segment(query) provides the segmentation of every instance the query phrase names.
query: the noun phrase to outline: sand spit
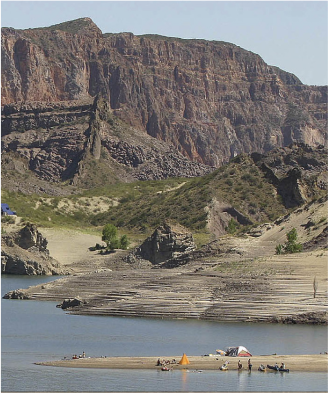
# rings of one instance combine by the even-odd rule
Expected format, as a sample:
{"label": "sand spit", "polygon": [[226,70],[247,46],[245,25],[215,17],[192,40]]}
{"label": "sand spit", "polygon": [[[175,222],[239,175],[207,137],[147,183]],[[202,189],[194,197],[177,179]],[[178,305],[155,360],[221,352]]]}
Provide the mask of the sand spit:
{"label": "sand spit", "polygon": [[[95,358],[85,358],[36,363],[36,365],[75,368],[124,369],[146,369],[161,370],[161,367],[156,365],[158,358],[168,360],[176,359],[177,363],[181,359],[181,355],[177,356],[167,357],[117,357]],[[274,365],[276,362],[279,366],[283,362],[290,371],[305,372],[328,372],[328,354],[320,354],[318,355],[271,355],[255,356],[251,357],[252,368],[252,372],[258,372],[258,368],[261,364],[268,365],[266,364]],[[190,363],[189,365],[170,364],[169,367],[173,370],[217,370],[225,361],[229,360],[229,371],[237,371],[238,367],[238,360],[241,360],[243,367],[243,371],[247,373],[247,362],[249,358],[232,357],[202,356],[188,356]],[[276,371],[268,370],[265,372],[274,372]]]}

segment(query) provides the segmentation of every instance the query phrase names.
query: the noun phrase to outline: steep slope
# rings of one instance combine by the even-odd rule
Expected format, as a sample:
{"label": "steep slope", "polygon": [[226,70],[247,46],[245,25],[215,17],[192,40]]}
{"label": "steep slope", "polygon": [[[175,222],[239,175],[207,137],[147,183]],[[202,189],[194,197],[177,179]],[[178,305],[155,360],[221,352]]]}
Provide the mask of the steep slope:
{"label": "steep slope", "polygon": [[207,227],[210,232],[218,236],[226,233],[229,222],[233,219],[235,228],[231,228],[231,232],[247,227],[256,223],[271,222],[278,217],[288,213],[288,209],[297,207],[316,199],[326,196],[328,187],[327,178],[328,169],[327,150],[323,148],[314,148],[301,144],[297,144],[273,150],[264,155],[254,154],[247,155],[243,154],[236,157],[227,164],[215,171],[203,177],[192,179],[178,188],[168,192],[153,193],[146,196],[142,194],[136,195],[132,193],[114,208],[96,215],[92,222],[99,225],[103,225],[107,222],[112,222],[121,227],[147,227],[154,228],[159,225],[166,219],[175,221],[192,230],[203,230]]}
{"label": "steep slope", "polygon": [[[2,185],[6,189],[28,193],[33,192],[46,192],[50,194],[61,194],[72,192],[78,188],[94,188],[120,181],[127,182],[138,180],[155,180],[171,177],[192,177],[205,175],[215,169],[200,163],[190,161],[169,144],[152,137],[148,134],[126,124],[113,114],[105,100],[98,96],[94,99],[43,104],[37,103],[15,104],[4,107],[2,119]],[[59,184],[65,185],[60,191]]]}
{"label": "steep slope", "polygon": [[135,36],[131,33],[103,34],[88,17],[46,28],[22,30],[2,28],[2,104],[33,101],[54,102],[73,100],[82,100],[94,97],[99,93],[104,97],[113,113],[126,123],[174,147],[190,160],[217,167],[241,152],[265,152],[276,146],[285,146],[297,140],[311,145],[326,144],[326,117],[327,87],[305,86],[293,75],[268,65],[257,55],[230,43],[199,40],[184,40],[153,35],[145,36]]}

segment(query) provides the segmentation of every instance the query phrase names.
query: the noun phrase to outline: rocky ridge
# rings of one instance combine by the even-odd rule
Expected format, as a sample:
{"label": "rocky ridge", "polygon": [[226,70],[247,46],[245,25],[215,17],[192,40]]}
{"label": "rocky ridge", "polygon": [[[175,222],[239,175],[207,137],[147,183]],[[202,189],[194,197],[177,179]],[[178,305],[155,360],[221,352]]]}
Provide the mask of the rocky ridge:
{"label": "rocky ridge", "polygon": [[[65,139],[71,140],[76,152],[81,152],[80,145],[93,134],[87,120],[83,126],[62,127],[62,132],[51,127],[53,118],[44,116],[37,111],[32,111],[40,120],[31,119],[21,107],[21,119],[17,119],[19,111],[13,117],[11,106],[17,107],[17,102],[28,106],[30,102],[41,101],[44,108],[70,101],[87,101],[99,94],[104,98],[112,115],[142,133],[155,138],[172,152],[178,151],[189,160],[216,168],[241,152],[265,152],[277,146],[286,146],[293,142],[303,142],[309,145],[326,144],[327,110],[327,87],[304,86],[297,77],[265,63],[258,55],[226,42],[198,40],[185,40],[153,35],[136,36],[131,33],[103,34],[89,17],[45,28],[22,30],[2,28],[2,104],[8,106],[3,109],[3,122],[8,133],[20,131],[33,141],[35,147],[25,146],[25,155],[35,159],[37,145],[56,144],[66,151]],[[63,168],[64,178],[75,177],[70,171],[75,158],[55,153],[54,162]],[[87,107],[65,117],[64,122],[84,122]],[[61,177],[57,169],[43,169],[42,163],[30,166],[33,171],[39,169],[43,176]],[[127,162],[140,162],[140,152],[136,148]],[[170,171],[159,170],[163,176],[179,175],[177,165]],[[150,166],[138,178],[153,178],[160,175],[151,173]],[[98,141],[101,135],[95,135],[93,152],[96,156],[100,153]],[[4,142],[13,151],[18,138]],[[52,152],[39,153],[39,160],[44,161]],[[107,142],[109,150],[114,148],[118,141]],[[147,154],[141,154],[143,162],[148,161]],[[135,141],[129,146],[130,150],[139,144]],[[41,127],[42,131],[35,133],[35,127]],[[117,175],[128,178],[125,172]],[[54,134],[53,139],[49,135],[50,129]],[[202,171],[190,170],[196,174]],[[122,144],[116,154],[121,152]],[[162,166],[169,165],[163,161]]]}
{"label": "rocky ridge", "polygon": [[25,191],[39,187],[40,191],[51,188],[56,189],[56,185],[67,181],[74,187],[89,187],[102,185],[106,182],[142,180],[156,180],[175,176],[188,177],[201,176],[215,169],[203,164],[190,161],[170,145],[160,141],[137,129],[123,124],[113,114],[105,100],[98,96],[93,100],[81,102],[71,101],[44,105],[40,102],[8,105],[3,108],[2,160],[3,186],[13,190],[12,178],[30,173],[28,181],[20,180],[18,190]]}

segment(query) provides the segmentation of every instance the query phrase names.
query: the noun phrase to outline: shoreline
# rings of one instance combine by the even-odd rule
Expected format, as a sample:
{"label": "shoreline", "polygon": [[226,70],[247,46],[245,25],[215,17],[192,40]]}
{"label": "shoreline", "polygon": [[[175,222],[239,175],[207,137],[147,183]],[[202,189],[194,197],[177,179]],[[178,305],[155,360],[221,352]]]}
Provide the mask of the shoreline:
{"label": "shoreline", "polygon": [[[182,356],[162,357],[114,357],[86,358],[72,359],[35,363],[36,365],[57,367],[76,368],[122,369],[161,370],[161,366],[156,365],[158,359],[170,360],[175,359],[177,363],[168,365],[173,370],[219,370],[219,368],[225,361],[229,361],[229,371],[238,371],[238,362],[240,359],[243,366],[242,371],[247,372],[247,362],[250,358],[252,365],[252,372],[259,372],[258,368],[262,363],[264,366],[285,363],[286,367],[291,372],[328,372],[328,354],[320,354],[318,355],[266,355],[247,357],[207,356],[187,356],[191,364],[185,365],[178,364]],[[277,372],[272,369],[265,372]]]}

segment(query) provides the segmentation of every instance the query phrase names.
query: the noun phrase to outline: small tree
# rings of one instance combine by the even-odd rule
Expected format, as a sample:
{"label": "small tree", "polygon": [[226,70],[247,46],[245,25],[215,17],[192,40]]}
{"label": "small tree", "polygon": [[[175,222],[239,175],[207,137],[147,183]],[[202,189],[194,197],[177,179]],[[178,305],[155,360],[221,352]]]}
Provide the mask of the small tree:
{"label": "small tree", "polygon": [[129,241],[127,237],[127,235],[123,235],[120,240],[120,245],[121,249],[126,250],[128,247],[130,242]]}
{"label": "small tree", "polygon": [[295,228],[294,228],[286,234],[287,240],[284,245],[278,244],[276,247],[276,254],[284,254],[300,252],[302,251],[302,245],[303,244],[295,242],[297,241],[297,232]]}
{"label": "small tree", "polygon": [[106,241],[107,249],[108,249],[112,250],[119,247],[119,242],[117,236],[117,228],[112,224],[108,224],[103,228],[102,235],[102,239],[105,243]]}
{"label": "small tree", "polygon": [[232,217],[229,222],[227,228],[226,226],[226,231],[230,234],[234,234],[236,232],[238,225],[238,224]]}
{"label": "small tree", "polygon": [[130,242],[126,235],[123,235],[119,240],[117,233],[117,228],[112,224],[108,224],[103,228],[102,235],[102,240],[106,242],[107,248],[107,249],[111,250],[118,249],[120,248],[125,250],[127,249]]}
{"label": "small tree", "polygon": [[297,232],[295,228],[292,229],[292,230],[287,233],[287,241],[284,248],[285,253],[292,253],[301,252],[302,250],[302,244],[300,243],[296,243],[297,239]]}

